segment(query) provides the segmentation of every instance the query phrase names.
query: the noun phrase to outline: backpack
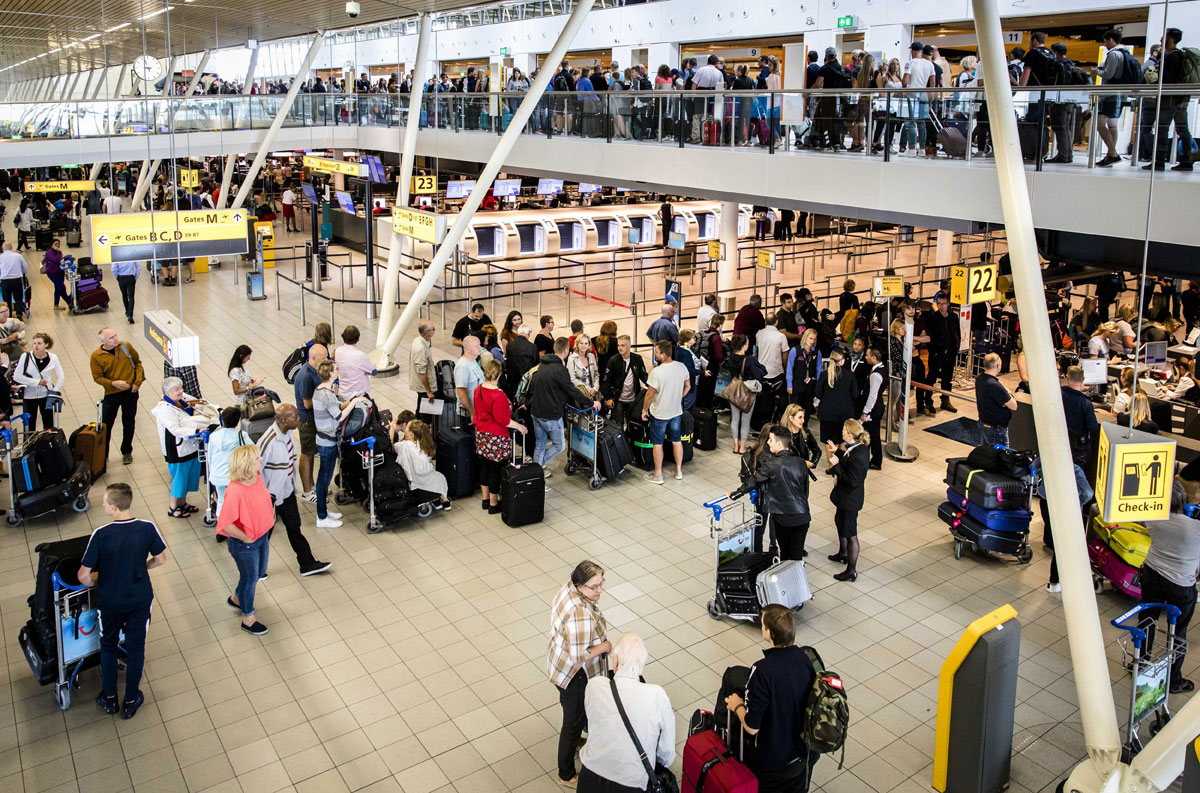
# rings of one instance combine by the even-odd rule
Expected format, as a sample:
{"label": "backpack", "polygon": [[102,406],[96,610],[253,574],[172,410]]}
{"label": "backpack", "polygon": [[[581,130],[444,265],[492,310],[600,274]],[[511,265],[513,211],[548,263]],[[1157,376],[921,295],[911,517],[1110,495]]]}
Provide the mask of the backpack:
{"label": "backpack", "polygon": [[533,379],[540,366],[536,365],[523,375],[520,380],[514,393],[514,401],[519,406],[527,406],[532,387]]}
{"label": "backpack", "polygon": [[1072,85],[1088,85],[1093,83],[1090,73],[1068,60],[1063,60],[1066,65],[1067,79],[1067,84]]}
{"label": "backpack", "polygon": [[555,75],[553,79],[553,91],[569,91],[569,86],[564,75],[560,72]]}
{"label": "backpack", "polygon": [[1041,46],[1032,49],[1026,56],[1027,62],[1031,69],[1031,80],[1042,86],[1063,84],[1065,80],[1063,69],[1059,66],[1060,62],[1048,48]]}
{"label": "backpack", "polygon": [[300,370],[307,361],[309,347],[311,346],[311,342],[307,342],[292,351],[284,361],[282,369],[284,377],[287,383],[294,384],[297,376]]}
{"label": "backpack", "polygon": [[[354,399],[354,404],[350,406],[339,428],[339,435],[343,438],[354,438],[375,416],[376,408],[373,402],[367,397],[359,397]],[[333,438],[325,438],[329,440]]]}
{"label": "backpack", "polygon": [[845,745],[850,720],[847,695],[841,675],[826,669],[817,651],[810,646],[803,646],[803,650],[811,663],[814,671],[814,681],[808,697],[803,719],[802,739],[810,751],[827,754],[841,750],[839,769],[844,765]]}
{"label": "backpack", "polygon": [[457,401],[457,396],[454,377],[455,362],[448,359],[436,362],[435,366],[436,394],[439,399],[451,401]]}
{"label": "backpack", "polygon": [[712,339],[717,335],[715,331],[709,330],[701,332],[697,346],[697,354],[708,362],[708,370],[715,373],[717,363],[715,360]]}
{"label": "backpack", "polygon": [[832,70],[833,74],[825,80],[824,87],[835,89],[846,89],[851,87],[851,76],[847,73],[845,69],[840,69],[836,71]]}
{"label": "backpack", "polygon": [[858,318],[860,312],[856,309],[848,309],[841,319],[839,326],[839,330],[844,340],[848,343],[852,342],[855,334],[856,325]]}
{"label": "backpack", "polygon": [[1196,83],[1200,83],[1200,49],[1192,47],[1184,47],[1179,49],[1183,58],[1183,64],[1181,72],[1181,82],[1191,84]]}
{"label": "backpack", "polygon": [[1141,84],[1143,80],[1141,65],[1136,58],[1128,50],[1120,49],[1119,51],[1123,60],[1123,70],[1120,78],[1113,82],[1120,84]]}

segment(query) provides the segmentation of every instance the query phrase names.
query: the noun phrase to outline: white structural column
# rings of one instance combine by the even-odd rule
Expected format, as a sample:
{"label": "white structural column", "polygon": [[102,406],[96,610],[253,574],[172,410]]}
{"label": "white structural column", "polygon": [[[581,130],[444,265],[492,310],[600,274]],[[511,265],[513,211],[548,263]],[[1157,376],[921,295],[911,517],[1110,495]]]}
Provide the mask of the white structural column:
{"label": "white structural column", "polygon": [[81,95],[81,99],[85,101],[91,99],[90,90],[96,74],[96,70],[89,70],[87,73],[87,79],[84,85]]}
{"label": "white structural column", "polygon": [[324,30],[317,30],[306,56],[290,86],[289,90],[279,108],[274,119],[263,140],[259,145],[259,149],[230,208],[235,209],[240,208],[253,189],[253,183],[273,144],[276,137],[292,106],[306,75],[310,69],[324,41]]}
{"label": "white structural column", "polygon": [[[150,158],[143,159],[138,181],[131,200],[131,211],[138,212],[153,180],[153,174],[157,172],[160,161],[154,161],[153,168]],[[167,60],[161,96],[168,96],[173,84],[173,80],[175,57],[171,56]]]}
{"label": "white structural column", "polygon": [[[233,152],[227,155],[221,182],[216,209],[224,209],[228,201],[228,194],[236,161],[237,153]],[[251,50],[247,71],[243,84],[242,96],[249,96],[254,78],[258,57],[261,47]],[[245,101],[235,104],[231,112],[231,117],[236,119],[237,107]]]}
{"label": "white structural column", "polygon": [[73,97],[76,88],[83,74],[82,72],[76,72],[60,98],[60,101],[71,101]]}
{"label": "white structural column", "polygon": [[[117,81],[108,97],[114,100],[119,99],[126,72],[131,70],[126,64],[121,64],[117,70]],[[99,179],[102,169],[106,163],[103,159],[92,164],[90,178],[93,182]],[[97,98],[107,82],[109,74],[107,65],[101,73],[101,78],[98,82],[93,99]],[[116,116],[115,106],[110,104],[105,116],[107,124],[115,124]],[[117,133],[115,126],[109,130],[110,136]]]}
{"label": "white structural column", "polygon": [[[1108,666],[1086,546],[1051,337],[1045,303],[1032,214],[1011,93],[1007,81],[987,79],[985,87],[991,118],[999,189],[1030,380],[1033,410],[1051,521],[1056,530],[1055,552],[1061,577],[1063,608],[1088,759],[1082,763],[1100,779],[1108,777],[1119,763],[1121,749]],[[1001,23],[996,0],[971,0],[985,75],[1004,75],[1007,68]]]}
{"label": "white structural column", "polygon": [[719,238],[725,249],[726,258],[718,264],[717,285],[718,296],[723,295],[736,288],[738,276],[739,254],[739,204],[735,202],[723,201],[721,207]]}
{"label": "white structural column", "polygon": [[[398,178],[396,206],[408,208],[418,134],[424,84],[427,78],[428,56],[432,37],[432,14],[424,13],[419,16],[420,24],[406,126],[402,149],[401,166]],[[381,373],[394,371],[395,365],[390,356],[380,349],[387,338],[387,334],[393,323],[398,289],[398,278],[403,255],[411,250],[412,242],[411,238],[392,232],[382,291],[380,316],[376,343],[377,349],[372,355],[377,368]]]}
{"label": "white structural column", "polygon": [[[388,356],[392,356],[408,328],[414,321],[437,280],[442,274],[448,260],[462,239],[469,224],[544,93],[555,70],[551,68],[543,68],[518,107],[513,118],[484,167],[473,190],[454,222],[428,268],[382,348]],[[572,11],[546,59],[546,64],[551,65],[561,62],[569,46],[593,6],[592,2],[579,2]]]}
{"label": "white structural column", "polygon": [[[202,55],[201,59],[183,95],[185,99],[192,96],[200,81],[211,54],[211,50],[205,50]],[[152,161],[149,170],[150,175],[158,172],[162,162],[161,158]],[[168,116],[173,125],[174,111],[169,109]],[[139,190],[143,182],[139,177]],[[135,202],[139,199],[135,192]],[[164,90],[169,90],[165,83]],[[167,75],[173,75],[172,71]],[[167,81],[170,83],[170,76]],[[133,206],[137,206],[136,202]]]}

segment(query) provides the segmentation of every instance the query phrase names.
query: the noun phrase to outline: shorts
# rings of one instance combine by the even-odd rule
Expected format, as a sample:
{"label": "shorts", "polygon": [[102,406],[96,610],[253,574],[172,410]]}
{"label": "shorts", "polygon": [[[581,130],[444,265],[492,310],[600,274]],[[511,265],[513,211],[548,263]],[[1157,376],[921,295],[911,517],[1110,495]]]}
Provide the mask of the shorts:
{"label": "shorts", "polygon": [[300,454],[310,456],[316,455],[317,447],[316,441],[317,435],[315,419],[309,419],[301,422],[298,428],[298,432],[300,443]]}
{"label": "shorts", "polygon": [[1121,116],[1122,107],[1120,97],[1113,95],[1101,97],[1098,101],[1097,114],[1110,118],[1117,119]]}
{"label": "shorts", "polygon": [[168,467],[171,478],[171,497],[178,499],[185,498],[188,493],[195,492],[199,490],[200,462],[198,456],[189,460],[176,463],[168,463]]}
{"label": "shorts", "polygon": [[661,445],[665,442],[681,442],[681,416],[678,415],[669,419],[659,419],[651,415],[649,425],[649,437],[652,445]]}

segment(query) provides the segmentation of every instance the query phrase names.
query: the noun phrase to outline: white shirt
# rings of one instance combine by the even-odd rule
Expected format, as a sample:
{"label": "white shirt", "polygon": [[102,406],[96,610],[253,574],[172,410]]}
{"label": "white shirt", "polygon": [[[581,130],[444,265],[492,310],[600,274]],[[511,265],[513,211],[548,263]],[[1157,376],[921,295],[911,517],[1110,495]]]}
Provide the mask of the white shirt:
{"label": "white shirt", "polygon": [[[51,352],[47,353],[49,359],[44,369],[39,371],[37,364],[32,352],[26,352],[20,356],[13,371],[13,379],[18,383],[24,386],[23,398],[31,400],[45,398],[49,389],[61,393],[65,375],[57,356]],[[49,385],[44,386],[37,383],[40,379],[45,379]]]}
{"label": "white shirt", "polygon": [[784,374],[784,357],[790,351],[786,336],[774,325],[767,325],[757,333],[756,338],[758,360],[765,368],[767,378],[774,378]]}
{"label": "white shirt", "polygon": [[104,214],[115,214],[122,213],[123,211],[122,203],[120,198],[114,195],[111,195],[103,199]]}
{"label": "white shirt", "polygon": [[[587,717],[589,739],[580,752],[581,762],[592,772],[621,786],[644,790],[648,783],[647,773],[616,706],[607,675],[590,678],[585,691],[585,713]],[[640,682],[624,675],[618,669],[614,678],[622,705],[650,763],[668,766],[675,760],[675,716],[666,692],[661,686]]]}
{"label": "white shirt", "polygon": [[655,367],[649,374],[648,385],[656,390],[655,397],[649,409],[650,414],[654,419],[665,420],[681,415],[684,384],[689,381],[689,372],[685,364],[673,360]]}
{"label": "white shirt", "polygon": [[1088,342],[1088,350],[1092,357],[1102,357],[1107,358],[1110,352],[1108,340],[1100,336],[1092,336]]}
{"label": "white shirt", "polygon": [[[904,75],[909,77],[908,88],[922,88],[928,86],[930,78],[936,75],[933,62],[924,58],[915,58],[904,66]],[[924,98],[925,94],[918,94],[919,98]]]}
{"label": "white shirt", "polygon": [[27,271],[27,263],[22,255],[12,250],[8,250],[0,253],[0,280],[13,279],[17,279],[26,275]]}
{"label": "white shirt", "polygon": [[290,205],[294,204],[295,200],[295,195],[293,191],[289,188],[283,192],[282,199],[282,203],[285,205]]}
{"label": "white shirt", "polygon": [[704,304],[699,309],[697,315],[697,332],[703,332],[709,329],[712,317],[718,312],[711,306]]}
{"label": "white shirt", "polygon": [[693,87],[699,89],[711,89],[724,86],[724,78],[720,70],[715,66],[707,64],[697,71],[693,78]]}

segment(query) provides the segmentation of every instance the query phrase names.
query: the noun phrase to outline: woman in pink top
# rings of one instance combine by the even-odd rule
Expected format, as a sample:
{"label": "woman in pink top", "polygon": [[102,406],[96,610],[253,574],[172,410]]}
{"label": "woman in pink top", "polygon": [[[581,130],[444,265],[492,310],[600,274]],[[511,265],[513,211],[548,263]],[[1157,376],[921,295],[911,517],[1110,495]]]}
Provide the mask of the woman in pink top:
{"label": "woman in pink top", "polygon": [[255,619],[254,598],[257,581],[266,574],[269,555],[269,532],[276,520],[270,493],[263,482],[260,472],[260,456],[256,445],[248,444],[237,447],[231,454],[229,465],[230,480],[217,521],[217,534],[227,537],[226,545],[239,571],[239,580],[234,594],[227,599],[228,604],[242,613],[242,629],[256,636],[266,635],[267,627]]}

